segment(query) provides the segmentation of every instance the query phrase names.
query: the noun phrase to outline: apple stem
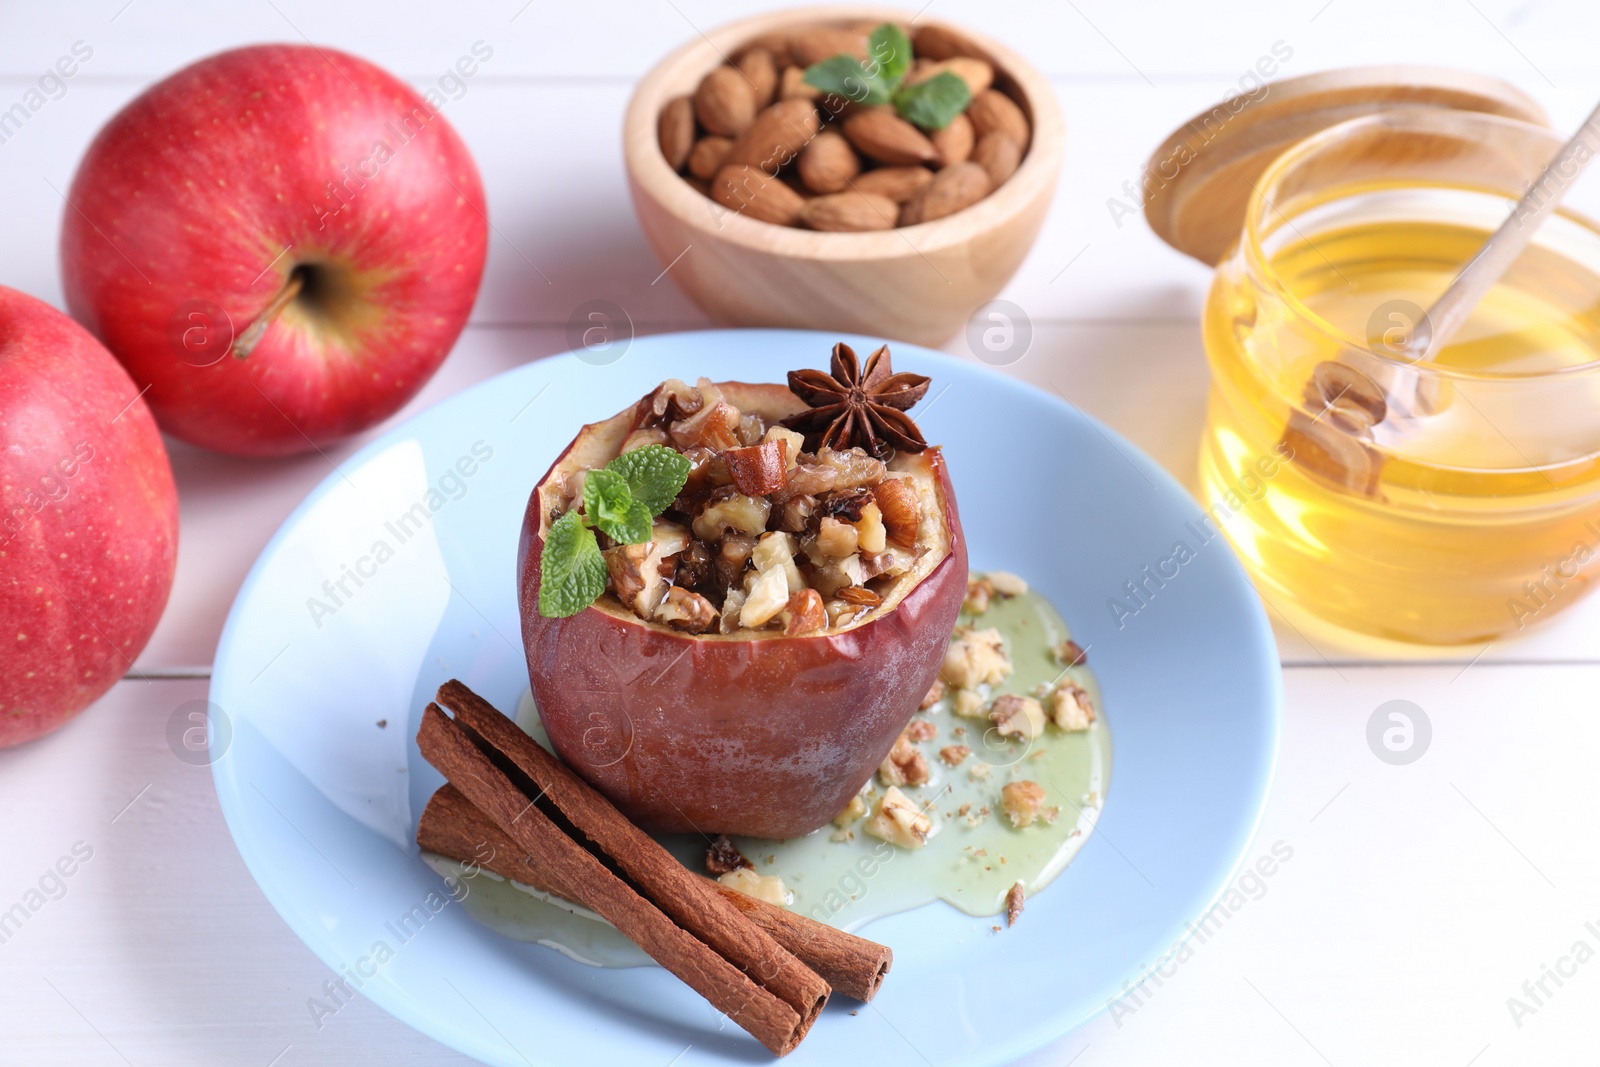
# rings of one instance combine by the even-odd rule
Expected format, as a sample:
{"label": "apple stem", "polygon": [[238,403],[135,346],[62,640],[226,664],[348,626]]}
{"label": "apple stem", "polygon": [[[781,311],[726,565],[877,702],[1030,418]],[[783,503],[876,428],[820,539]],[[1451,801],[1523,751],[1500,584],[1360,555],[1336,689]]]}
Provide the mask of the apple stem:
{"label": "apple stem", "polygon": [[300,292],[303,286],[303,279],[299,272],[292,272],[284,285],[255,320],[240,333],[232,346],[232,354],[240,360],[247,358],[264,335],[268,327],[276,317]]}

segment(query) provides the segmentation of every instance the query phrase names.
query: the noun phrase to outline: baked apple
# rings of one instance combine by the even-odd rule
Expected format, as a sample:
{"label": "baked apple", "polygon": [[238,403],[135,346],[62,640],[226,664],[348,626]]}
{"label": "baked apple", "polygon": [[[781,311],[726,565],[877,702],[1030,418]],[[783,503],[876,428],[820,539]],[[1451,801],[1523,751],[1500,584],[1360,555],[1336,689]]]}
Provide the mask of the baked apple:
{"label": "baked apple", "polygon": [[520,614],[531,686],[544,727],[557,754],[634,819],[650,829],[789,838],[816,830],[848,805],[892,747],[936,678],[967,587],[967,560],[953,493],[940,449],[926,446],[904,410],[927,391],[926,377],[892,373],[883,348],[861,370],[848,346],[836,346],[832,374],[794,371],[790,385],[669,381],[610,419],[585,426],[534,489],[525,513],[518,566]]}

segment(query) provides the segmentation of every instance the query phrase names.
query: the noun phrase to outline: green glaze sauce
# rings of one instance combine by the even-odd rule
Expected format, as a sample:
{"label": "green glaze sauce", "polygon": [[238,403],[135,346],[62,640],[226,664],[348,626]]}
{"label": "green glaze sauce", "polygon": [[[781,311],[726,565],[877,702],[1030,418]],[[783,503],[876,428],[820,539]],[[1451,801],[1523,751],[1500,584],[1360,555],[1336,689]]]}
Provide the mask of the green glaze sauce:
{"label": "green glaze sauce", "polygon": [[[829,825],[803,838],[782,841],[734,838],[760,875],[779,875],[792,895],[791,909],[843,929],[857,929],[874,919],[942,900],[975,917],[1003,913],[1007,892],[1019,880],[1031,899],[1065,868],[1095,826],[1109,779],[1111,742],[1099,688],[1087,664],[1063,669],[1054,649],[1070,635],[1064,620],[1045,599],[1031,591],[1010,599],[993,599],[987,612],[974,618],[963,611],[959,625],[1000,631],[1015,670],[1002,683],[985,691],[986,701],[1003,694],[1037,696],[1059,679],[1069,678],[1090,695],[1098,716],[1087,732],[1065,732],[1051,725],[1034,741],[1000,737],[985,719],[956,716],[951,694],[920,716],[936,727],[936,737],[919,743],[932,773],[928,784],[900,789],[934,818],[936,829],[923,849],[905,850],[866,834],[864,817],[842,829]],[[644,953],[592,913],[486,873],[472,880],[464,906],[475,919],[506,937],[549,945],[580,961],[603,966],[632,966],[650,962]],[[1014,830],[1001,805],[1001,786],[1026,778],[1046,789],[1045,807],[1058,809],[1055,819]],[[693,835],[664,835],[659,840],[693,870],[703,870],[705,840]],[[517,713],[518,724],[548,748],[531,696],[525,694]],[[966,744],[972,753],[952,768],[938,756],[942,747]],[[459,874],[462,866],[438,856],[424,856],[440,874]],[[885,787],[875,777],[869,799],[874,808]]]}

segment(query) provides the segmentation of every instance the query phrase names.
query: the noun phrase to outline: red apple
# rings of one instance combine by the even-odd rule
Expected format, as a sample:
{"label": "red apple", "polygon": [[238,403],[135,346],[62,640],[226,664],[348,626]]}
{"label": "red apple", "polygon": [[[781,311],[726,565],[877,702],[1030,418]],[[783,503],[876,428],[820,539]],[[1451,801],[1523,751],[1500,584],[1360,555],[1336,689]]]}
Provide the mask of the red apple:
{"label": "red apple", "polygon": [[178,520],[177,497],[166,452],[152,416],[126,372],[96,340],[61,312],[13,289],[0,289],[0,561],[0,748],[48,733],[93,702],[124,674],[145,646],[166,604],[175,568]]}
{"label": "red apple", "polygon": [[269,44],[222,53],[185,68],[143,92],[101,129],[78,169],[64,214],[61,254],[68,308],[125,364],[165,431],[195,444],[240,455],[281,455],[319,447],[374,425],[412,398],[443,361],[468,318],[485,262],[487,224],[481,182],[468,151],[443,117],[401,81],[363,60],[322,47]]}
{"label": "red apple", "polygon": [[[863,622],[816,636],[787,637],[778,632],[691,635],[641,620],[609,595],[569,618],[546,618],[537,611],[543,537],[573,472],[603,466],[616,455],[635,418],[632,407],[608,420],[586,426],[534,489],[525,514],[518,562],[519,604],[530,682],[543,725],[557,754],[630,816],[651,829],[786,838],[812,832],[841,811],[882,761],[937,677],[967,586],[966,551],[946,466],[938,449],[895,457],[890,469],[926,475],[939,506],[938,536],[918,563]],[[805,407],[785,386],[718,383],[729,403],[773,422]]]}

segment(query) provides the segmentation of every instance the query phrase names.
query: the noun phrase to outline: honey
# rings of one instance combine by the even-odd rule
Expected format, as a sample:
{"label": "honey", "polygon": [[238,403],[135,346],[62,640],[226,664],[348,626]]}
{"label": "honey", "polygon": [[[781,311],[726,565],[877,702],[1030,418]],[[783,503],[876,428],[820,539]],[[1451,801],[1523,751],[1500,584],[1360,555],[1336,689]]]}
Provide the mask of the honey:
{"label": "honey", "polygon": [[[1506,216],[1520,189],[1501,172],[1507,139],[1518,137],[1532,172],[1550,155],[1542,130],[1483,116],[1432,119],[1424,112],[1404,121],[1347,123],[1292,151],[1263,177],[1238,247],[1219,265],[1204,312],[1204,339],[1213,379],[1200,452],[1201,497],[1246,564],[1268,604],[1293,617],[1311,616],[1344,631],[1428,645],[1480,644],[1543,621],[1578,598],[1600,573],[1600,231],[1568,211],[1549,219],[1532,245],[1429,362],[1402,359],[1407,332]],[[1336,425],[1306,396],[1319,365],[1362,367],[1387,395],[1387,416],[1353,428]],[[1369,464],[1356,478],[1313,461],[1291,419],[1333,445]],[[1410,136],[1420,151],[1394,152],[1395,139]]]}

